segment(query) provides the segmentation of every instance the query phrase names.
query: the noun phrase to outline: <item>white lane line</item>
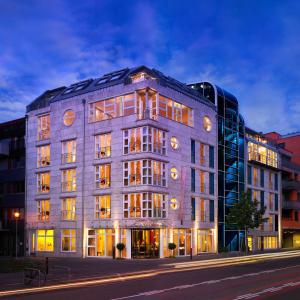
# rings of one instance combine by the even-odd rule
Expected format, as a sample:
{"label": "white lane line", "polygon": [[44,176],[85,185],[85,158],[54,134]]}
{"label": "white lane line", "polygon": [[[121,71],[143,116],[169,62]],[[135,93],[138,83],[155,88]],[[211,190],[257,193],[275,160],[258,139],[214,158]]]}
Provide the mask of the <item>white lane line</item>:
{"label": "white lane line", "polygon": [[[272,273],[288,269],[295,268],[299,267],[300,265],[296,265],[292,266],[274,269],[262,271],[255,273],[249,273],[237,276],[226,277],[221,279],[205,281],[192,284],[183,285],[175,286],[168,288],[164,289],[141,292],[141,293],[128,296],[121,297],[110,299],[113,300],[120,300],[140,297],[153,295],[171,291],[174,290],[181,290],[195,287],[201,285],[205,285],[214,284],[226,281],[239,279],[247,277],[256,276]],[[233,300],[237,300],[244,299],[252,299],[254,294],[249,293],[238,297]],[[283,287],[272,287],[265,290],[274,290],[274,292],[276,288],[276,291],[282,288]],[[294,284],[299,285],[296,283],[289,283],[290,286],[290,284]],[[256,293],[254,297],[258,297],[256,295]]]}
{"label": "white lane line", "polygon": [[235,298],[234,299],[234,300],[238,300],[251,299],[261,296],[263,294],[276,292],[285,288],[293,286],[296,286],[300,285],[300,281],[296,282],[291,282],[284,284],[280,286],[268,288],[258,292],[254,293],[250,293],[239,296]]}

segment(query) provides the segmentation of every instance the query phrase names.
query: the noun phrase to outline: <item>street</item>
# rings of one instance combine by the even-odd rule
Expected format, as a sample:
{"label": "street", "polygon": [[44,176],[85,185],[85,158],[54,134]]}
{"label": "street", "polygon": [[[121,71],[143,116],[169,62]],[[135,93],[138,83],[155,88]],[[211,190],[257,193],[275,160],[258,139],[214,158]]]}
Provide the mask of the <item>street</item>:
{"label": "street", "polygon": [[299,299],[300,285],[300,256],[294,257],[259,260],[238,263],[234,262],[230,265],[225,265],[221,262],[218,264],[208,268],[201,266],[200,262],[193,262],[189,270],[180,267],[187,264],[179,264],[175,268],[168,271],[160,271],[149,273],[145,272],[144,277],[140,276],[135,276],[130,279],[122,278],[116,282],[112,283],[108,280],[107,282],[97,284],[78,288],[74,287],[65,289],[58,289],[54,291],[36,292],[32,294],[13,296],[9,299],[39,300],[68,299],[111,299],[115,300],[128,299],[220,299],[234,299],[238,300],[247,299]]}

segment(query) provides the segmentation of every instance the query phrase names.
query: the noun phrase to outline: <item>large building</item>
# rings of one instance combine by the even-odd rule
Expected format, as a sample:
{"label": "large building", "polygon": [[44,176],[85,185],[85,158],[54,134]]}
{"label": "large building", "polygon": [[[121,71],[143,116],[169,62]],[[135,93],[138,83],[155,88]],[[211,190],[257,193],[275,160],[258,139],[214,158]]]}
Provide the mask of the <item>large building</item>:
{"label": "large building", "polygon": [[[28,253],[51,256],[96,256],[111,257],[116,243],[123,242],[126,246],[123,256],[128,257],[162,257],[170,255],[167,244],[173,241],[176,245],[175,256],[217,251],[217,214],[218,210],[217,161],[217,113],[215,105],[191,88],[153,69],[138,67],[107,74],[100,78],[83,81],[72,85],[45,92],[27,107],[26,156],[27,193],[26,198],[26,225]],[[233,110],[225,110],[232,115],[232,134],[243,135],[243,127],[236,126],[240,116]],[[244,175],[240,177],[238,188],[232,187],[234,194],[238,195],[238,189],[244,186]],[[224,139],[224,147],[229,143],[237,144],[236,137]],[[236,163],[245,161],[238,159],[242,154],[233,156]]]}
{"label": "large building", "polygon": [[0,255],[8,256],[11,255],[24,255],[24,224],[25,188],[25,149],[24,145],[25,127],[25,118],[14,120],[0,124]]}
{"label": "large building", "polygon": [[265,135],[273,142],[277,144],[280,148],[282,160],[281,169],[282,167],[282,195],[283,199],[282,206],[282,237],[283,247],[291,247],[300,248],[300,171],[300,132],[286,135],[281,135],[275,132],[272,132]]}

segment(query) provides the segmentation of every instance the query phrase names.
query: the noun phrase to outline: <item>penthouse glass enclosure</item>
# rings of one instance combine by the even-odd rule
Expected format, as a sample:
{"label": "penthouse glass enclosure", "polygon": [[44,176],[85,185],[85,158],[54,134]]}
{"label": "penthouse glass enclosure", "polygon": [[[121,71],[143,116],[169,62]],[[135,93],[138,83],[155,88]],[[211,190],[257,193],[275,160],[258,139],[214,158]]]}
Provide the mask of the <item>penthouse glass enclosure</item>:
{"label": "penthouse glass enclosure", "polygon": [[245,160],[244,156],[245,138],[245,130],[244,121],[239,112],[237,99],[231,94],[220,88],[207,82],[192,84],[191,87],[198,91],[202,96],[206,98],[216,106],[218,114],[218,240],[219,250],[225,247],[230,251],[238,251],[243,245],[244,232],[235,229],[225,222],[227,216],[231,208],[240,198],[241,192],[245,190]]}

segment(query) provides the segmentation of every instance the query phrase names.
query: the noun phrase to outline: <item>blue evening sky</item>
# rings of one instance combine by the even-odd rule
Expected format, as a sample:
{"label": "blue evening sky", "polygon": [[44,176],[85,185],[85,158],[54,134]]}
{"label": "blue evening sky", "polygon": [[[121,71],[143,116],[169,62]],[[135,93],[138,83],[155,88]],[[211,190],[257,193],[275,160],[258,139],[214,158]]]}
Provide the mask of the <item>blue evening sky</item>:
{"label": "blue evening sky", "polygon": [[283,133],[300,130],[300,1],[255,0],[219,1],[129,1],[73,0],[69,1],[45,0],[0,0],[0,122],[23,116],[27,105],[44,91],[91,77],[98,77],[105,73],[122,68],[135,66],[143,64],[155,68],[186,83],[207,80],[214,82],[237,96],[247,125],[258,131],[279,131]]}

